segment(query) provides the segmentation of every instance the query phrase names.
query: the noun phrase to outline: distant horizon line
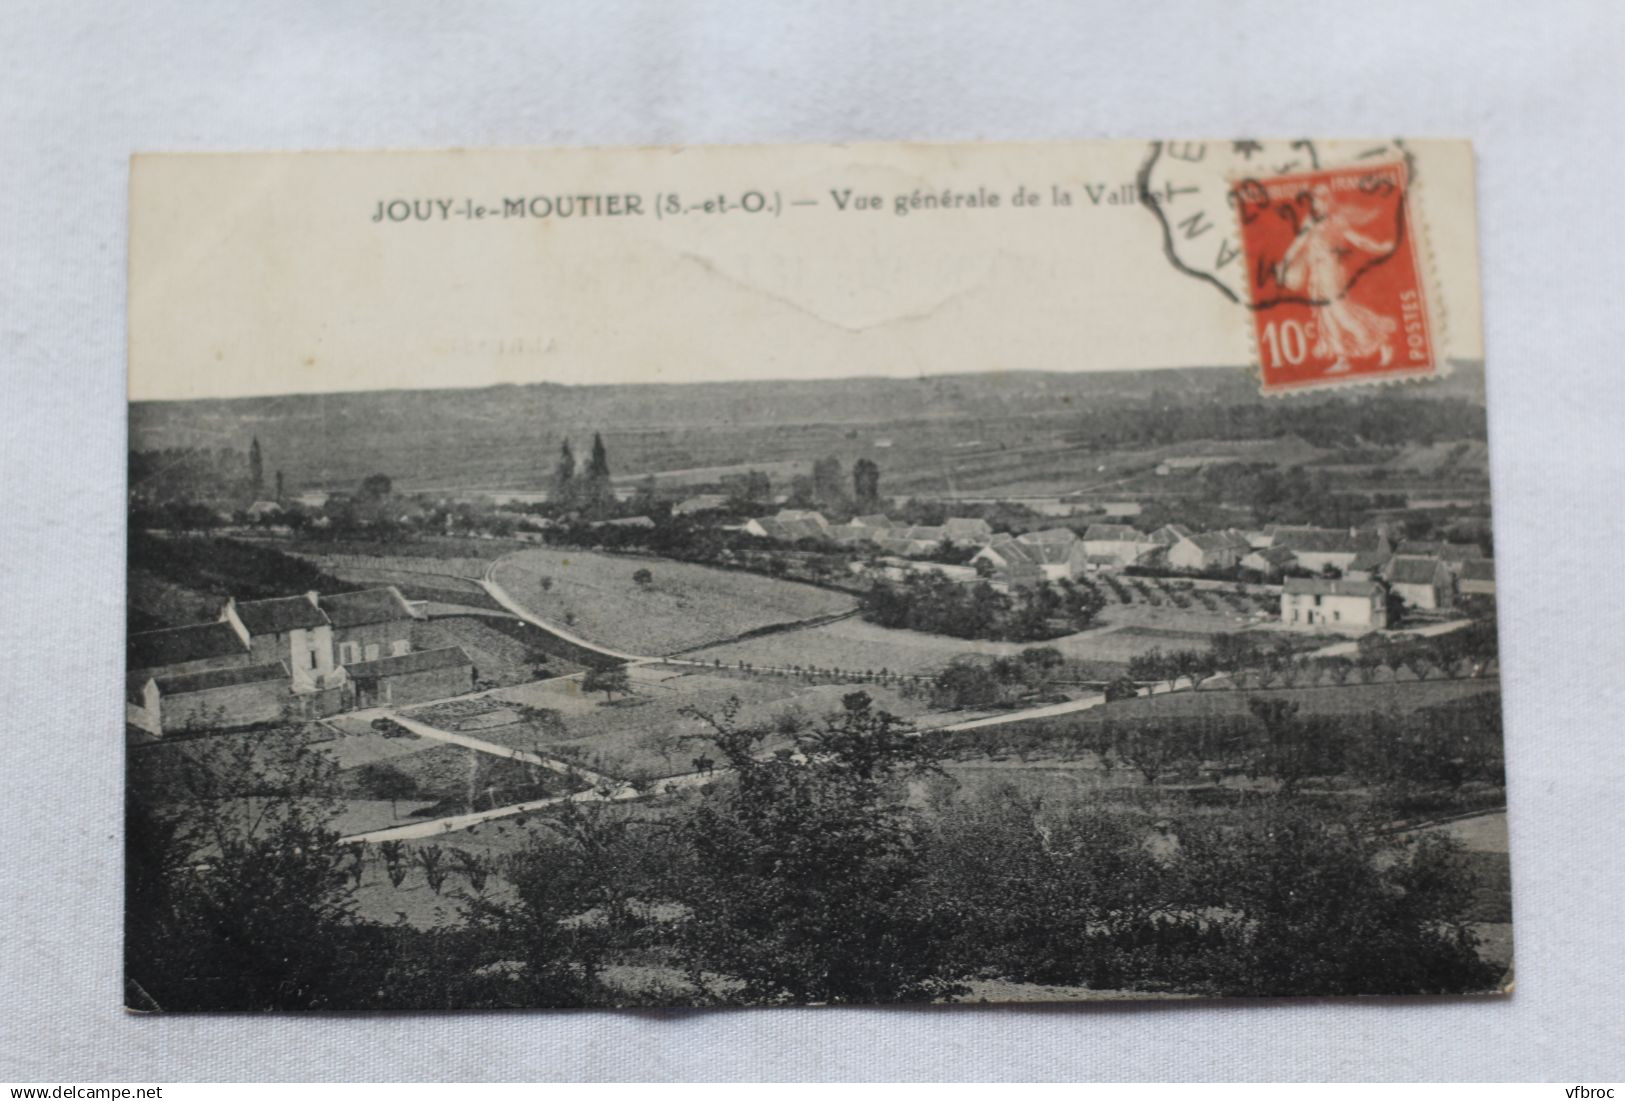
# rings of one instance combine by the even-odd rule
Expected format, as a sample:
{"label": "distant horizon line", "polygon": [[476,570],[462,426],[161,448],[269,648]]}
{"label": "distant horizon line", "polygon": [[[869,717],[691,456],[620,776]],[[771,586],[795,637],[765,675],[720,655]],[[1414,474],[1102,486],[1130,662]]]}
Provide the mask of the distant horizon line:
{"label": "distant horizon line", "polygon": [[992,368],[911,375],[897,374],[778,376],[743,379],[716,378],[687,381],[659,380],[607,382],[584,382],[545,380],[505,381],[474,385],[452,383],[348,389],[311,390],[188,397],[127,397],[127,405],[245,401],[271,399],[446,391],[472,392],[495,389],[546,386],[574,389],[606,389],[616,387],[633,387],[779,384],[805,382],[922,382],[940,379],[971,378],[999,375],[1026,376],[1042,375],[1055,376],[1134,374],[1184,370],[1249,372],[1256,369],[1251,365],[1200,364],[1147,367],[1115,367],[1072,370],[1053,368]]}

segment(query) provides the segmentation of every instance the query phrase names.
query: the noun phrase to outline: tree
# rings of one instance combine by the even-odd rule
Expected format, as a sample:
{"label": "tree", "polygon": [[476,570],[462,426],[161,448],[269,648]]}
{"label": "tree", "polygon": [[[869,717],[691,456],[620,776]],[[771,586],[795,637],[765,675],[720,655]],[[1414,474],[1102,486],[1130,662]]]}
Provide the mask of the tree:
{"label": "tree", "polygon": [[375,761],[367,764],[356,770],[355,782],[362,797],[372,799],[387,799],[391,802],[392,818],[398,818],[398,800],[404,798],[409,799],[418,796],[417,783],[412,777],[387,762]]}
{"label": "tree", "polygon": [[576,495],[575,477],[576,473],[576,462],[569,440],[565,439],[561,445],[560,456],[556,465],[553,477],[553,498],[562,508],[568,508],[574,503]]}
{"label": "tree", "polygon": [[846,495],[844,477],[840,461],[837,457],[829,456],[815,461],[812,470],[812,478],[814,497],[821,506],[833,508],[844,504]]}
{"label": "tree", "polygon": [[580,495],[584,504],[596,508],[603,508],[613,501],[610,469],[605,445],[599,433],[595,433],[589,459],[580,490]]}
{"label": "tree", "polygon": [[880,471],[878,466],[872,459],[860,458],[853,465],[852,473],[855,499],[860,509],[872,509],[878,506],[880,497]]}
{"label": "tree", "polygon": [[653,576],[651,571],[647,568],[640,568],[633,572],[632,578],[634,583],[642,587],[649,587],[653,582]]}
{"label": "tree", "polygon": [[770,729],[737,723],[738,700],[718,714],[689,713],[706,724],[732,775],[712,788],[692,814],[677,827],[686,858],[667,880],[685,915],[676,920],[676,948],[693,980],[704,987],[710,975],[724,975],[738,985],[729,998],[754,1004],[821,1003],[868,1004],[939,999],[961,991],[949,963],[949,948],[959,921],[956,911],[923,888],[929,829],[908,800],[909,781],[933,774],[937,755],[929,739],[913,735],[897,717],[875,707],[866,692],[845,695],[841,713],[792,735],[790,753],[762,754]]}
{"label": "tree", "polygon": [[588,693],[603,691],[606,695],[606,702],[611,701],[615,692],[625,695],[630,693],[630,678],[625,666],[617,665],[599,669],[590,669],[584,674],[581,686],[583,691]]}
{"label": "tree", "polygon": [[256,499],[264,495],[264,474],[262,452],[257,436],[252,438],[249,453],[250,479],[252,492]]}
{"label": "tree", "polygon": [[279,502],[285,499],[285,489],[284,472],[279,469],[275,471],[274,479],[275,487],[275,497]]}
{"label": "tree", "polygon": [[351,881],[344,864],[351,855],[328,825],[338,806],[332,795],[337,763],[309,739],[284,729],[252,737],[200,740],[189,754],[132,760],[128,792],[126,842],[126,973],[134,1006],[172,1010],[258,1010],[350,1007],[359,981]]}
{"label": "tree", "polygon": [[360,484],[358,491],[358,497],[363,500],[373,502],[379,502],[388,499],[393,493],[392,481],[386,474],[376,473],[365,477]]}
{"label": "tree", "polygon": [[1474,885],[1455,843],[1439,835],[1387,834],[1366,823],[1328,820],[1301,806],[1271,802],[1252,814],[1215,820],[1192,817],[1180,822],[1178,868],[1190,880],[1189,895],[1205,904],[1207,939],[1196,964],[1202,976],[1221,994],[1271,996],[1469,993],[1494,989],[1501,976],[1476,953],[1477,938],[1467,920]]}

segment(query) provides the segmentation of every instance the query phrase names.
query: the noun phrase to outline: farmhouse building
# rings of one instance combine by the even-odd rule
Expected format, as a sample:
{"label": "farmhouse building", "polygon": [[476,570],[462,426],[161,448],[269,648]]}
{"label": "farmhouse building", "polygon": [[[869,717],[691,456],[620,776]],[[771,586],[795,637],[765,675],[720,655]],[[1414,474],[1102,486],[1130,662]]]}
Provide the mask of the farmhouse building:
{"label": "farmhouse building", "polygon": [[1143,506],[1137,502],[1107,502],[1102,505],[1102,511],[1107,518],[1112,520],[1135,519],[1143,513]]}
{"label": "farmhouse building", "polygon": [[353,706],[358,708],[415,703],[470,692],[474,687],[474,672],[471,659],[458,645],[359,662],[348,667]]}
{"label": "farmhouse building", "polygon": [[1386,592],[1380,584],[1372,581],[1314,578],[1288,578],[1282,586],[1281,621],[1286,626],[1305,627],[1381,629],[1387,626]]}
{"label": "farmhouse building", "polygon": [[285,597],[243,602],[230,598],[221,614],[221,621],[231,624],[248,638],[253,659],[255,664],[284,663],[290,671],[292,690],[297,693],[311,693],[340,687],[344,674],[335,664],[331,622],[319,606],[316,592],[308,592],[302,596]]}
{"label": "farmhouse building", "polygon": [[330,620],[337,664],[347,666],[363,661],[373,661],[386,656],[398,656],[412,651],[412,626],[420,617],[393,585],[356,592],[319,597],[319,605]]}
{"label": "farmhouse building", "polygon": [[1486,558],[1468,559],[1463,563],[1458,583],[1458,590],[1462,596],[1495,596],[1495,586],[1493,560]]}
{"label": "farmhouse building", "polygon": [[192,730],[238,727],[276,721],[288,716],[297,701],[289,689],[290,672],[281,661],[185,673],[131,677],[127,683],[126,722],[157,737]]}
{"label": "farmhouse building", "polygon": [[1413,608],[1428,610],[1447,608],[1453,604],[1454,577],[1450,569],[1440,559],[1418,556],[1399,555],[1391,559],[1386,569],[1386,579],[1391,590]]}
{"label": "farmhouse building", "polygon": [[867,514],[856,516],[852,519],[851,523],[856,526],[868,528],[890,528],[894,524],[886,514]]}

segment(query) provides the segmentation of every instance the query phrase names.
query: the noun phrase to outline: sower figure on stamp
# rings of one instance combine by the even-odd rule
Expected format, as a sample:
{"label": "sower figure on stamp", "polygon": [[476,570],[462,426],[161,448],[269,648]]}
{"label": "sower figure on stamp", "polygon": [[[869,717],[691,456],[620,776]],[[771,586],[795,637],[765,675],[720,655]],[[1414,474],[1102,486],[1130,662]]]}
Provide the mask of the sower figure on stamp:
{"label": "sower figure on stamp", "polygon": [[1316,303],[1314,356],[1334,359],[1326,374],[1347,373],[1351,368],[1349,360],[1379,354],[1381,367],[1392,362],[1393,352],[1389,339],[1396,330],[1396,321],[1352,300],[1348,293],[1344,261],[1355,248],[1378,256],[1393,251],[1394,241],[1377,241],[1354,228],[1375,218],[1378,211],[1334,202],[1330,186],[1319,184],[1310,191],[1310,214],[1281,259],[1278,278],[1288,290],[1304,293]]}

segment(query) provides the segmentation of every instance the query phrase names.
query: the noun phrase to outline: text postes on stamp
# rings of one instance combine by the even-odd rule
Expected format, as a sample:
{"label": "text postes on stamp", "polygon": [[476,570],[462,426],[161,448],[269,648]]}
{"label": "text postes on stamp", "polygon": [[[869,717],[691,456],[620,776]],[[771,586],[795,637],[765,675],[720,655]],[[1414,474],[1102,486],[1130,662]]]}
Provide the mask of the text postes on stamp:
{"label": "text postes on stamp", "polygon": [[1422,266],[1409,206],[1407,166],[1402,161],[1381,164],[1363,164],[1263,178],[1249,177],[1233,182],[1232,190],[1264,391],[1277,392],[1356,381],[1365,382],[1426,377],[1438,373]]}

